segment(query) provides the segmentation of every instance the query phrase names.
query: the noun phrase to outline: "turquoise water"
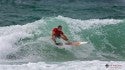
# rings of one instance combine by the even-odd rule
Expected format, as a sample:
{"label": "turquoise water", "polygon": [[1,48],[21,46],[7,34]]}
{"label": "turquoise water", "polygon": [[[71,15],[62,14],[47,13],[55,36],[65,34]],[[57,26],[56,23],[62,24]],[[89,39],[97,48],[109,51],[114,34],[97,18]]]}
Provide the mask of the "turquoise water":
{"label": "turquoise water", "polygon": [[[124,42],[125,38],[125,23],[125,12],[124,14],[125,1],[123,0],[109,0],[111,1],[105,0],[62,0],[64,1],[58,0],[52,0],[54,1],[48,0],[26,0],[28,1],[20,0],[1,0],[0,3],[0,58],[0,69],[3,70],[9,70],[13,69],[13,70],[17,69],[22,70],[34,70],[34,69],[38,70],[43,69],[41,70],[47,69],[54,70],[52,69],[59,70],[63,70],[66,68],[70,70],[77,70],[75,67],[79,68],[81,70],[105,70],[105,64],[108,64],[107,63],[112,66],[118,64],[116,65],[121,66],[121,70],[124,70],[124,62],[116,62],[119,61],[125,61],[125,46]],[[67,46],[67,48],[61,49],[58,48],[52,43],[51,38],[51,32],[52,28],[59,26],[57,25],[62,25],[64,33],[67,35],[70,41],[86,41],[89,43],[79,46],[80,47],[75,47]],[[93,64],[98,63],[97,66]],[[93,67],[89,69],[90,65],[91,66]],[[30,66],[34,66],[33,68],[31,67],[30,69]],[[112,62],[107,62],[110,61]],[[68,63],[69,65],[66,64]],[[103,68],[98,68],[101,67]],[[116,69],[117,70],[120,68]]]}

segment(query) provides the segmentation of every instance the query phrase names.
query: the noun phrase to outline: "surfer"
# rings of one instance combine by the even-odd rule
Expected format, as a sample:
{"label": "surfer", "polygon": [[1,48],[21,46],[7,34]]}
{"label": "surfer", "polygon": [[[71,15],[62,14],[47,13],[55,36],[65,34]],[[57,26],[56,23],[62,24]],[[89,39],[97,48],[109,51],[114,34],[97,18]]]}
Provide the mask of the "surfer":
{"label": "surfer", "polygon": [[57,28],[53,28],[52,31],[52,39],[56,45],[57,45],[61,44],[56,42],[56,38],[60,38],[59,39],[61,38],[69,43],[69,41],[67,37],[63,32],[62,30],[62,26],[60,24]]}

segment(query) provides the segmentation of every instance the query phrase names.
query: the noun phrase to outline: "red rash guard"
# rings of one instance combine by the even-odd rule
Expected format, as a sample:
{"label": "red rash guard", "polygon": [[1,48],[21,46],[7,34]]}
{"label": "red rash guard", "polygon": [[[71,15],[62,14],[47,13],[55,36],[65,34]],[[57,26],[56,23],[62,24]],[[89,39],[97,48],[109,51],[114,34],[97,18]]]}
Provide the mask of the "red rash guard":
{"label": "red rash guard", "polygon": [[58,30],[58,28],[54,28],[52,31],[56,32],[55,33],[54,35],[58,37],[59,36],[61,35],[59,34],[63,34],[63,32]]}

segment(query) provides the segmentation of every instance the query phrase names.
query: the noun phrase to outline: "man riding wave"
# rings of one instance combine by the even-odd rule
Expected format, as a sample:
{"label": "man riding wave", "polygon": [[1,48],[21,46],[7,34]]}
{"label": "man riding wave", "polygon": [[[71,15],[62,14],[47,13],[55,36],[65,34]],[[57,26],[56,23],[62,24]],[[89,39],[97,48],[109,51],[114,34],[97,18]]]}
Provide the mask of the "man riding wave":
{"label": "man riding wave", "polygon": [[60,24],[57,28],[53,28],[52,31],[52,39],[56,45],[58,45],[60,44],[56,42],[56,38],[60,38],[59,39],[61,38],[69,43],[67,36],[63,33],[62,28],[62,26]]}

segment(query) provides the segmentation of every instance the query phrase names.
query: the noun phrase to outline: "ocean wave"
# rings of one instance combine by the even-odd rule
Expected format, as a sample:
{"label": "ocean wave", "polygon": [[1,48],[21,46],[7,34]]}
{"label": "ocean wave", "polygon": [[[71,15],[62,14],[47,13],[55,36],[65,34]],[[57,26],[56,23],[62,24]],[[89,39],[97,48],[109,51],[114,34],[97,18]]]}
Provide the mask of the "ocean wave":
{"label": "ocean wave", "polygon": [[[115,43],[115,40],[108,39],[108,37],[115,34],[112,33],[110,36],[110,33],[108,31],[116,29],[110,29],[110,28],[118,26],[118,27],[122,25],[123,20],[113,19],[95,19],[83,20],[70,18],[68,17],[59,16],[57,17],[53,17],[43,18],[39,20],[32,23],[28,23],[24,25],[16,25],[4,27],[0,27],[0,45],[1,43],[0,50],[0,54],[1,60],[24,60],[32,62],[45,61],[60,61],[79,60],[93,60],[97,59],[102,60],[124,60],[124,56],[122,54],[124,53],[122,48],[123,48],[121,43],[121,48],[118,49],[122,51],[118,53],[117,52],[118,46],[113,44]],[[86,41],[90,42],[86,45],[82,45],[79,47],[75,48],[75,47],[68,49],[59,49],[55,47],[52,43],[51,38],[51,30],[53,27],[57,27],[58,25],[62,25],[64,31],[71,41]],[[114,41],[114,43],[113,43],[109,41]],[[104,29],[106,30],[107,28],[107,31],[104,31]],[[106,52],[103,51],[107,50],[106,51]]]}

